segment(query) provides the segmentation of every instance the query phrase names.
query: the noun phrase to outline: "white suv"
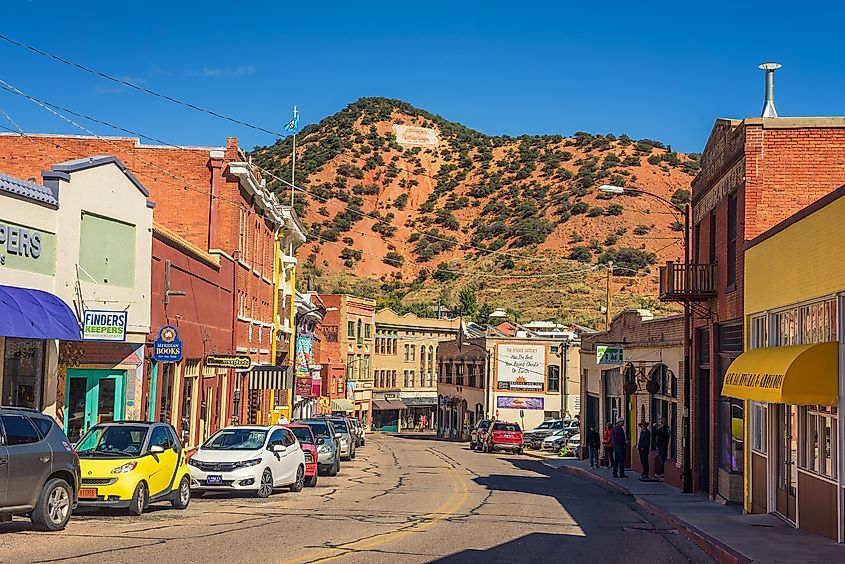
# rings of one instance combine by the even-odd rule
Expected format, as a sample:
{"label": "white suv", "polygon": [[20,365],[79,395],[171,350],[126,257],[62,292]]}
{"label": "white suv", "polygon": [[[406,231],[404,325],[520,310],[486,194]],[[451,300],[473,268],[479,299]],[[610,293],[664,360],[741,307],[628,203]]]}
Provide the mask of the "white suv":
{"label": "white suv", "polygon": [[223,491],[252,491],[259,497],[268,497],[276,487],[288,487],[295,492],[301,491],[305,481],[305,458],[299,442],[289,429],[277,426],[238,426],[224,428],[216,433],[204,443],[188,461],[192,479],[192,492],[201,495],[206,492]]}

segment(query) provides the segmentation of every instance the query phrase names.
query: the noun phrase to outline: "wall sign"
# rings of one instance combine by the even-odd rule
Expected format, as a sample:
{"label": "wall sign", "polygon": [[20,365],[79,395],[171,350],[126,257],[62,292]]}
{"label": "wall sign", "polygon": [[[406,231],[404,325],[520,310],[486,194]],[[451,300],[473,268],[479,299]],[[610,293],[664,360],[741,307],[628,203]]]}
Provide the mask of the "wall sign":
{"label": "wall sign", "polygon": [[85,310],[83,317],[83,340],[102,341],[111,341],[124,342],[126,337],[127,322],[128,314],[124,311]]}
{"label": "wall sign", "polygon": [[245,355],[206,355],[203,362],[204,366],[211,368],[232,368],[238,370],[248,370],[251,366],[251,360],[249,356]]}
{"label": "wall sign", "polygon": [[531,410],[540,410],[544,408],[544,397],[523,397],[501,396],[497,396],[496,401],[496,408],[518,409],[522,410],[526,409]]}
{"label": "wall sign", "polygon": [[158,338],[154,341],[153,350],[153,357],[156,361],[163,362],[181,362],[183,355],[183,351],[182,342],[179,338],[177,329],[172,326],[163,326],[160,331]]}
{"label": "wall sign", "polygon": [[0,266],[13,269],[49,275],[55,273],[55,251],[56,243],[55,234],[10,222],[0,219]]}
{"label": "wall sign", "polygon": [[546,345],[512,344],[496,344],[496,369],[497,389],[508,391],[523,391],[542,392],[545,388],[546,362],[545,363]]}
{"label": "wall sign", "polygon": [[623,363],[623,348],[619,347],[603,346],[596,345],[596,363],[599,365],[617,365]]}

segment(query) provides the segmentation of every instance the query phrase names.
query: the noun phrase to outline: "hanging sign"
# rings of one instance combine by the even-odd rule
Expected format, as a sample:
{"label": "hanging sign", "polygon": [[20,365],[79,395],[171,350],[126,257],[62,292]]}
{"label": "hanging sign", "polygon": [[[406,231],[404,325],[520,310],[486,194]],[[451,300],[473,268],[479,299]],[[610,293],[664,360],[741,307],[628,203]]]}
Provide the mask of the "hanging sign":
{"label": "hanging sign", "polygon": [[596,364],[601,365],[618,365],[623,363],[623,348],[619,347],[603,346],[596,345],[596,358],[597,356]]}
{"label": "hanging sign", "polygon": [[83,313],[83,340],[124,342],[126,337],[127,319],[127,311],[109,311],[87,310]]}
{"label": "hanging sign", "polygon": [[204,366],[211,368],[232,368],[238,370],[248,370],[251,366],[251,360],[249,356],[245,355],[206,355],[204,362]]}
{"label": "hanging sign", "polygon": [[160,331],[158,338],[154,341],[153,348],[153,357],[156,361],[163,362],[181,362],[183,355],[183,349],[182,342],[179,338],[177,329],[172,326],[163,326]]}

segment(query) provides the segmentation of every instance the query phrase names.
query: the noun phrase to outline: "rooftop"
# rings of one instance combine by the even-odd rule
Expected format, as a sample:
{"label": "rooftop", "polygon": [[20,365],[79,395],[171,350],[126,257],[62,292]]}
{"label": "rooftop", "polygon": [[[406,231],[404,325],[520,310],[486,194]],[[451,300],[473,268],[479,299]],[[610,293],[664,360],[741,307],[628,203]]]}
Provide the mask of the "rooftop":
{"label": "rooftop", "polygon": [[9,176],[4,174],[0,174],[0,192],[6,192],[22,198],[28,199],[54,207],[58,207],[59,202],[50,189],[43,185]]}

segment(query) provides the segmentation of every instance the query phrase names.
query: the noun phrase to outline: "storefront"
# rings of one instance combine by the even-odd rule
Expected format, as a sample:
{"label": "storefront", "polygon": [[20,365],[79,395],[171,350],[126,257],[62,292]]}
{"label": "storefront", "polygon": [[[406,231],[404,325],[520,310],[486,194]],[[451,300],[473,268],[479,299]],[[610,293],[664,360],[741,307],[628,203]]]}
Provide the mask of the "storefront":
{"label": "storefront", "polygon": [[731,414],[734,442],[741,444],[740,454],[744,461],[744,507],[747,512],[776,514],[795,527],[838,540],[845,540],[843,461],[843,397],[842,313],[845,297],[845,261],[830,253],[845,237],[845,227],[841,220],[845,212],[845,189],[840,189],[749,242],[745,252],[745,351],[727,368],[721,394],[733,400]]}
{"label": "storefront", "polygon": [[407,406],[393,394],[376,394],[373,400],[373,430],[384,432],[398,432],[405,428],[404,422]]}

